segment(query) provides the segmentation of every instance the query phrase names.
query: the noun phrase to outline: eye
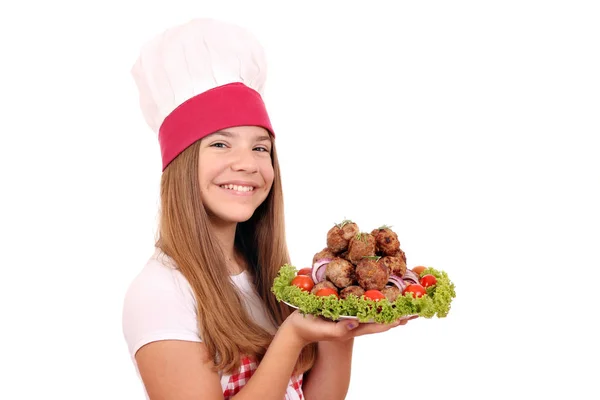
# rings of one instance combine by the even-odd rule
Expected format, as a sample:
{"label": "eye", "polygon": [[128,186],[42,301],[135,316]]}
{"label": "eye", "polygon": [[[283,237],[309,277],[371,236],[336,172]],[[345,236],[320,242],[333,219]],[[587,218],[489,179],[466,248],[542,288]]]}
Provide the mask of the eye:
{"label": "eye", "polygon": [[212,144],[208,147],[226,148],[226,144],[221,142],[217,142]]}
{"label": "eye", "polygon": [[270,151],[267,147],[263,146],[257,146],[259,147],[255,147],[254,150],[257,151],[261,152],[265,152],[269,153]]}

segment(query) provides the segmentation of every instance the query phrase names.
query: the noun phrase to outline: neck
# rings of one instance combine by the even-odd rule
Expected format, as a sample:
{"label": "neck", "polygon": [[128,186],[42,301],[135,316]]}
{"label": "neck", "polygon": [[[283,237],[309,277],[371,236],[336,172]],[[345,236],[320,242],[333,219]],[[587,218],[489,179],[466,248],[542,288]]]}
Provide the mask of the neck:
{"label": "neck", "polygon": [[237,274],[242,272],[245,268],[245,264],[243,261],[243,257],[236,251],[235,244],[235,236],[237,225],[237,223],[228,223],[218,222],[213,220],[214,235],[223,250],[225,261],[230,274]]}

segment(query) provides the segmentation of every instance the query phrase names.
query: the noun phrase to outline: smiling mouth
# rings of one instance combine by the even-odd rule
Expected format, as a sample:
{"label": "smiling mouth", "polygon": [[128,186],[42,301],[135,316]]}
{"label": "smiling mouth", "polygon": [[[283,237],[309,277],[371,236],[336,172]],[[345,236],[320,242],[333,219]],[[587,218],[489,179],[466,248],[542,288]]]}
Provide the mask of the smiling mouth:
{"label": "smiling mouth", "polygon": [[236,185],[228,184],[226,185],[220,185],[221,188],[239,192],[252,192],[255,188],[252,186],[248,186]]}

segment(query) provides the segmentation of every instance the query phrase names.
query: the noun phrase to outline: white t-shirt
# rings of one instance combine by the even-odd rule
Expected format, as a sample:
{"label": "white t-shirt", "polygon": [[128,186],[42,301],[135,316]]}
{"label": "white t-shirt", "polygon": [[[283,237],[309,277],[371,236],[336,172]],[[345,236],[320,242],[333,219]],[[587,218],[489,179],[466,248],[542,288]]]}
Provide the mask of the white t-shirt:
{"label": "white t-shirt", "polygon": [[[197,342],[201,342],[197,322],[197,307],[193,291],[187,280],[176,267],[172,259],[158,249],[130,285],[125,296],[122,320],[124,336],[128,346],[131,358],[139,375],[135,354],[143,346],[154,341],[165,340],[181,340]],[[257,293],[248,273],[245,271],[237,275],[229,276],[241,295],[247,310],[255,322],[274,335],[277,329],[270,320],[261,300]],[[286,397],[292,399],[298,398],[289,387]],[[220,373],[222,385],[226,385],[227,379]]]}

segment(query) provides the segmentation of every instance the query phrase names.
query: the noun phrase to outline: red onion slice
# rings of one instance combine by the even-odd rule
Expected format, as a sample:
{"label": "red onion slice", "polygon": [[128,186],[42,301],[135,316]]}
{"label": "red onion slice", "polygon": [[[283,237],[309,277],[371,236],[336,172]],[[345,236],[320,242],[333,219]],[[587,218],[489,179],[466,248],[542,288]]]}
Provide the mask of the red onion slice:
{"label": "red onion slice", "polygon": [[326,268],[325,268],[328,263],[332,261],[332,259],[330,258],[324,258],[318,260],[313,264],[312,271],[312,278],[315,284],[316,284],[324,280],[325,280],[325,274]]}
{"label": "red onion slice", "polygon": [[398,287],[398,288],[400,291],[402,293],[406,287],[407,286],[403,279],[398,276],[394,275],[390,275],[388,282],[392,283],[394,286]]}
{"label": "red onion slice", "polygon": [[411,270],[407,269],[404,275],[403,275],[402,279],[406,281],[407,280],[412,282],[410,283],[419,283],[420,280],[418,275]]}

